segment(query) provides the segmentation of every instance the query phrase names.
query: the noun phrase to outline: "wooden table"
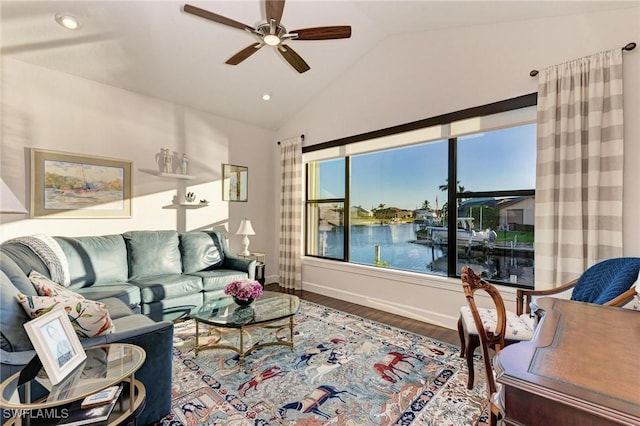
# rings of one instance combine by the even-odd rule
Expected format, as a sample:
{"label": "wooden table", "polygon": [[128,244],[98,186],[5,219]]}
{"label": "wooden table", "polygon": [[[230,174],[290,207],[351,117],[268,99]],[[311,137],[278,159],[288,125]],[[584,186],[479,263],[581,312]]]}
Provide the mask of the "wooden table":
{"label": "wooden table", "polygon": [[508,346],[499,352],[493,360],[499,383],[503,384],[507,425],[574,425],[579,426],[600,425],[640,425],[640,312],[624,309],[551,298],[541,298],[536,302],[540,308],[541,321],[532,340]]}

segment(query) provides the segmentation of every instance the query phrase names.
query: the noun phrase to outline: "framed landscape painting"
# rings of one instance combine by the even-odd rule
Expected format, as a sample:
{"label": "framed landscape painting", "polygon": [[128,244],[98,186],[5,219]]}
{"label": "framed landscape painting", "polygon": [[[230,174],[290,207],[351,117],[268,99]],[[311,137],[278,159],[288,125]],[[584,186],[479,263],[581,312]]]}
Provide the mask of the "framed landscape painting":
{"label": "framed landscape painting", "polygon": [[132,170],[132,162],[123,160],[44,150],[31,149],[31,216],[45,218],[131,218]]}
{"label": "framed landscape painting", "polygon": [[223,164],[223,180],[222,197],[223,201],[241,201],[245,202],[248,201],[248,168],[243,166],[239,166],[228,164]]}

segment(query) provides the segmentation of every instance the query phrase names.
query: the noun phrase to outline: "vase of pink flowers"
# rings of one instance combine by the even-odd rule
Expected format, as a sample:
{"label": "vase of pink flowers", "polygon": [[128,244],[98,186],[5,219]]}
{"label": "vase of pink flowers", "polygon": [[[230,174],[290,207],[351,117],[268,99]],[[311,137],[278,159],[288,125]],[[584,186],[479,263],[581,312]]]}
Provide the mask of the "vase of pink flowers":
{"label": "vase of pink flowers", "polygon": [[262,295],[263,291],[262,285],[258,281],[252,280],[237,280],[229,283],[225,286],[224,291],[225,294],[233,296],[235,303],[241,306],[247,306]]}

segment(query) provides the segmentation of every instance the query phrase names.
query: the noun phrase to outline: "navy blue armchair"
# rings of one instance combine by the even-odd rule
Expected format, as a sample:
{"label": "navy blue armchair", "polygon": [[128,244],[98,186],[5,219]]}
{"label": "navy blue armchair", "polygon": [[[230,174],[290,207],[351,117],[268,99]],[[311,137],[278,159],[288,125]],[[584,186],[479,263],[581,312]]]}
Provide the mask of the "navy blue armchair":
{"label": "navy blue armchair", "polygon": [[571,300],[610,306],[622,306],[629,302],[635,295],[635,283],[638,278],[640,270],[640,257],[621,257],[604,260],[595,264],[586,270],[579,278],[553,289],[541,290],[533,290],[517,289],[517,314],[530,313],[530,307],[533,297],[548,296],[557,294],[572,288]]}

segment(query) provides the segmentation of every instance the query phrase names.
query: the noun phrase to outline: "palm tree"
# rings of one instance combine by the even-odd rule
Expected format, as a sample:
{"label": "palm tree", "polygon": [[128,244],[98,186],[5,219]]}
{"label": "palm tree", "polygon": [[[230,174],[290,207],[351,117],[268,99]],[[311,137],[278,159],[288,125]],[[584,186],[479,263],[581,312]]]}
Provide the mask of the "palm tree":
{"label": "palm tree", "polygon": [[424,200],[424,201],[422,205],[422,209],[427,210],[427,211],[430,210],[430,204],[429,200]]}
{"label": "palm tree", "polygon": [[[439,186],[439,189],[442,191],[448,191],[449,187],[448,180],[447,178],[446,181],[447,183],[444,184]],[[456,183],[458,187],[458,192],[465,192],[465,187],[461,185],[460,186],[460,181],[456,181]]]}

